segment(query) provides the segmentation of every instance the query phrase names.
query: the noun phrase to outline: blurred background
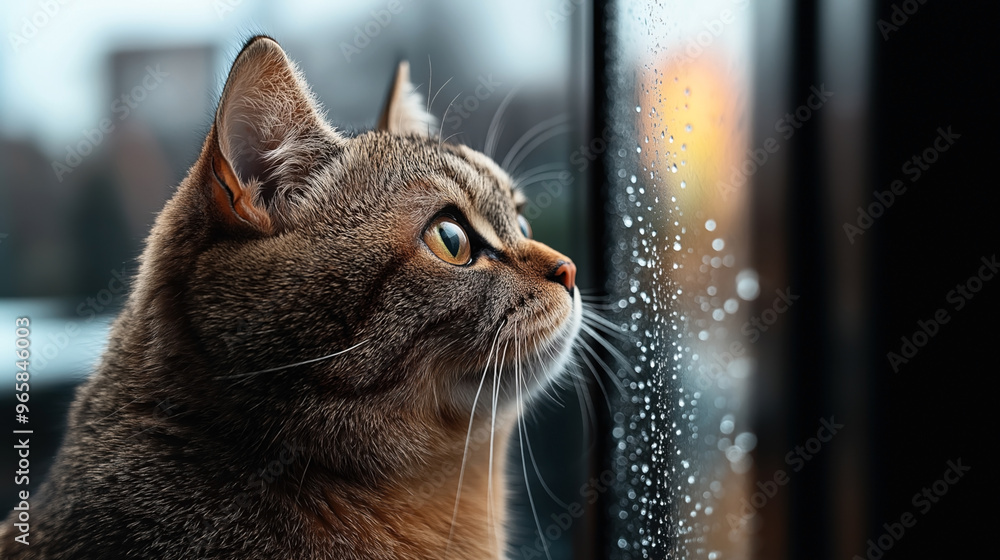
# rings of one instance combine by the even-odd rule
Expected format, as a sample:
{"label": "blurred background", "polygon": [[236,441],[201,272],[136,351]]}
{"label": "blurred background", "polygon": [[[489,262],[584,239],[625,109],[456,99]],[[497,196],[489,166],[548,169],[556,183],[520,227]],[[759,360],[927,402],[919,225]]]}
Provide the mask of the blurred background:
{"label": "blurred background", "polygon": [[[513,521],[510,558],[894,558],[972,554],[991,517],[975,513],[988,496],[986,379],[996,370],[997,293],[992,265],[999,240],[992,168],[998,110],[991,94],[996,65],[995,7],[922,0],[711,0],[706,2],[550,0],[470,3],[457,0],[380,0],[351,2],[215,0],[138,3],[53,0],[3,4],[0,11],[0,200],[0,326],[0,349],[15,349],[15,317],[32,320],[32,488],[37,487],[61,438],[66,408],[102,351],[109,323],[125,299],[137,256],[153,219],[198,155],[229,65],[247,36],[268,33],[297,61],[335,126],[353,131],[373,127],[398,60],[406,57],[447,138],[483,150],[492,122],[502,129],[492,155],[523,185],[535,237],[574,258],[588,304],[603,317],[587,322],[577,376],[529,415],[530,455],[511,449]],[[0,393],[2,424],[16,430],[14,387]],[[14,507],[13,476],[0,475],[0,510]],[[13,474],[16,456],[2,453],[0,469]],[[959,479],[946,473],[957,461],[972,468]]]}

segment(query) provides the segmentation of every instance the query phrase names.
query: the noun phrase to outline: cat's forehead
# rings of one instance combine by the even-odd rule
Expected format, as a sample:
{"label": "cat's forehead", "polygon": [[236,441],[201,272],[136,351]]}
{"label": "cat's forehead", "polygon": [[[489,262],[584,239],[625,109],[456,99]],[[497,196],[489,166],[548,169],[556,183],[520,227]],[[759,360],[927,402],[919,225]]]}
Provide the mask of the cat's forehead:
{"label": "cat's forehead", "polygon": [[520,237],[516,217],[524,196],[515,188],[509,175],[489,157],[464,145],[440,144],[435,138],[396,138],[402,149],[395,151],[400,166],[405,168],[411,181],[404,181],[399,187],[409,190],[415,187],[411,182],[419,183],[425,193],[429,192],[434,198],[430,205],[439,209],[445,206],[454,206],[461,210],[472,226],[491,243],[502,244]]}

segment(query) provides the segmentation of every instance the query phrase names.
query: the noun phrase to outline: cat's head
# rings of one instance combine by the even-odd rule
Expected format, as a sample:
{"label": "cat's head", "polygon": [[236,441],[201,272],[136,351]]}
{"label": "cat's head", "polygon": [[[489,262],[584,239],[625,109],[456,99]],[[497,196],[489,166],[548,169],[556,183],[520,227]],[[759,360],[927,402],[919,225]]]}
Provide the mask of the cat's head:
{"label": "cat's head", "polygon": [[[529,225],[519,212],[524,200],[506,173],[488,157],[465,146],[443,143],[435,133],[435,121],[410,83],[406,64],[400,64],[377,129],[351,137],[329,126],[298,71],[275,41],[257,36],[247,43],[234,63],[199,161],[158,220],[146,251],[133,313],[146,314],[158,325],[149,336],[181,336],[188,342],[174,357],[195,351],[202,366],[198,388],[226,408],[301,417],[299,423],[319,426],[361,445],[368,443],[355,430],[392,433],[417,426],[416,439],[459,426],[463,433],[478,395],[478,408],[490,407],[495,379],[498,406],[510,410],[564,368],[581,321],[581,304],[571,259],[532,239]],[[368,414],[371,425],[357,426]]]}

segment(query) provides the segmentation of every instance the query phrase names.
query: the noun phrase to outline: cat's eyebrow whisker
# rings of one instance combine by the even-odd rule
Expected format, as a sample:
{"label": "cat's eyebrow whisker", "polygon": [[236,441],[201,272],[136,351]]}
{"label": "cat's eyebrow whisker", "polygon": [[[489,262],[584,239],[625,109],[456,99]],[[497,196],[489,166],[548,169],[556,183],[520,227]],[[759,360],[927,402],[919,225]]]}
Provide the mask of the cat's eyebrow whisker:
{"label": "cat's eyebrow whisker", "polygon": [[513,177],[512,180],[515,188],[521,188],[534,183],[536,178],[541,177],[559,179],[562,174],[568,172],[563,164],[543,164],[530,169]]}
{"label": "cat's eyebrow whisker", "polygon": [[212,378],[215,380],[223,380],[243,378],[264,373],[269,373],[321,361],[329,359],[349,352],[369,342],[370,341],[366,339],[346,349],[335,352],[324,356],[290,364],[262,370],[225,376],[218,376]]}
{"label": "cat's eyebrow whisker", "polygon": [[[431,94],[430,94],[432,86],[433,73],[431,57],[430,53],[428,53],[428,59],[429,73],[427,99],[425,107],[425,111],[430,112],[430,108],[432,104],[431,98]],[[430,135],[430,131],[428,129],[428,136]]]}
{"label": "cat's eyebrow whisker", "polygon": [[484,369],[482,377],[472,404],[472,410],[470,417],[460,470],[458,486],[449,535],[447,540],[443,558],[446,558],[450,547],[450,543],[454,535],[455,524],[459,508],[459,504],[470,442],[472,429],[477,405],[485,380],[500,333],[502,329],[506,324],[506,320],[504,320],[499,327],[492,342]]}
{"label": "cat's eyebrow whisker", "polygon": [[428,103],[428,113],[433,106],[435,100],[438,95],[450,82],[453,78],[449,78],[435,93]]}
{"label": "cat's eyebrow whisker", "polygon": [[[517,168],[526,156],[539,145],[553,136],[569,131],[568,121],[570,117],[564,113],[535,125],[522,135],[512,146],[502,162],[501,167],[507,170],[512,174],[516,174]],[[554,133],[554,129],[565,129]]]}
{"label": "cat's eyebrow whisker", "polygon": [[440,148],[442,144],[441,134],[441,130],[443,130],[443,123],[445,123],[448,115],[449,110],[454,103],[463,92],[461,90],[452,100],[448,105],[446,109],[442,118],[442,126],[439,130],[438,139],[438,147]]}
{"label": "cat's eyebrow whisker", "polygon": [[501,120],[506,109],[520,88],[520,84],[512,89],[501,102],[488,128],[483,153],[494,160],[494,153],[503,127]]}
{"label": "cat's eyebrow whisker", "polygon": [[462,134],[462,131],[458,131],[444,138],[444,140],[440,143],[448,143],[448,141],[452,138],[461,134]]}

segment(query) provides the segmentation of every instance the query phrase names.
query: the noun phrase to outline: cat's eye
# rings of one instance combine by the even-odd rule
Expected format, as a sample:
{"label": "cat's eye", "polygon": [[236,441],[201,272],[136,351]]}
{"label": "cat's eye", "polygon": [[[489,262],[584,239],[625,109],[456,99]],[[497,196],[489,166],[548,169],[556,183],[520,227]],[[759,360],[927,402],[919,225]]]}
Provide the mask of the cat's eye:
{"label": "cat's eye", "polygon": [[424,241],[434,254],[446,262],[456,265],[464,265],[469,263],[471,259],[471,249],[469,239],[463,227],[451,218],[442,216],[434,220],[424,233]]}
{"label": "cat's eye", "polygon": [[532,231],[529,223],[526,218],[522,214],[518,214],[517,218],[518,224],[523,235],[528,239],[532,238]]}

